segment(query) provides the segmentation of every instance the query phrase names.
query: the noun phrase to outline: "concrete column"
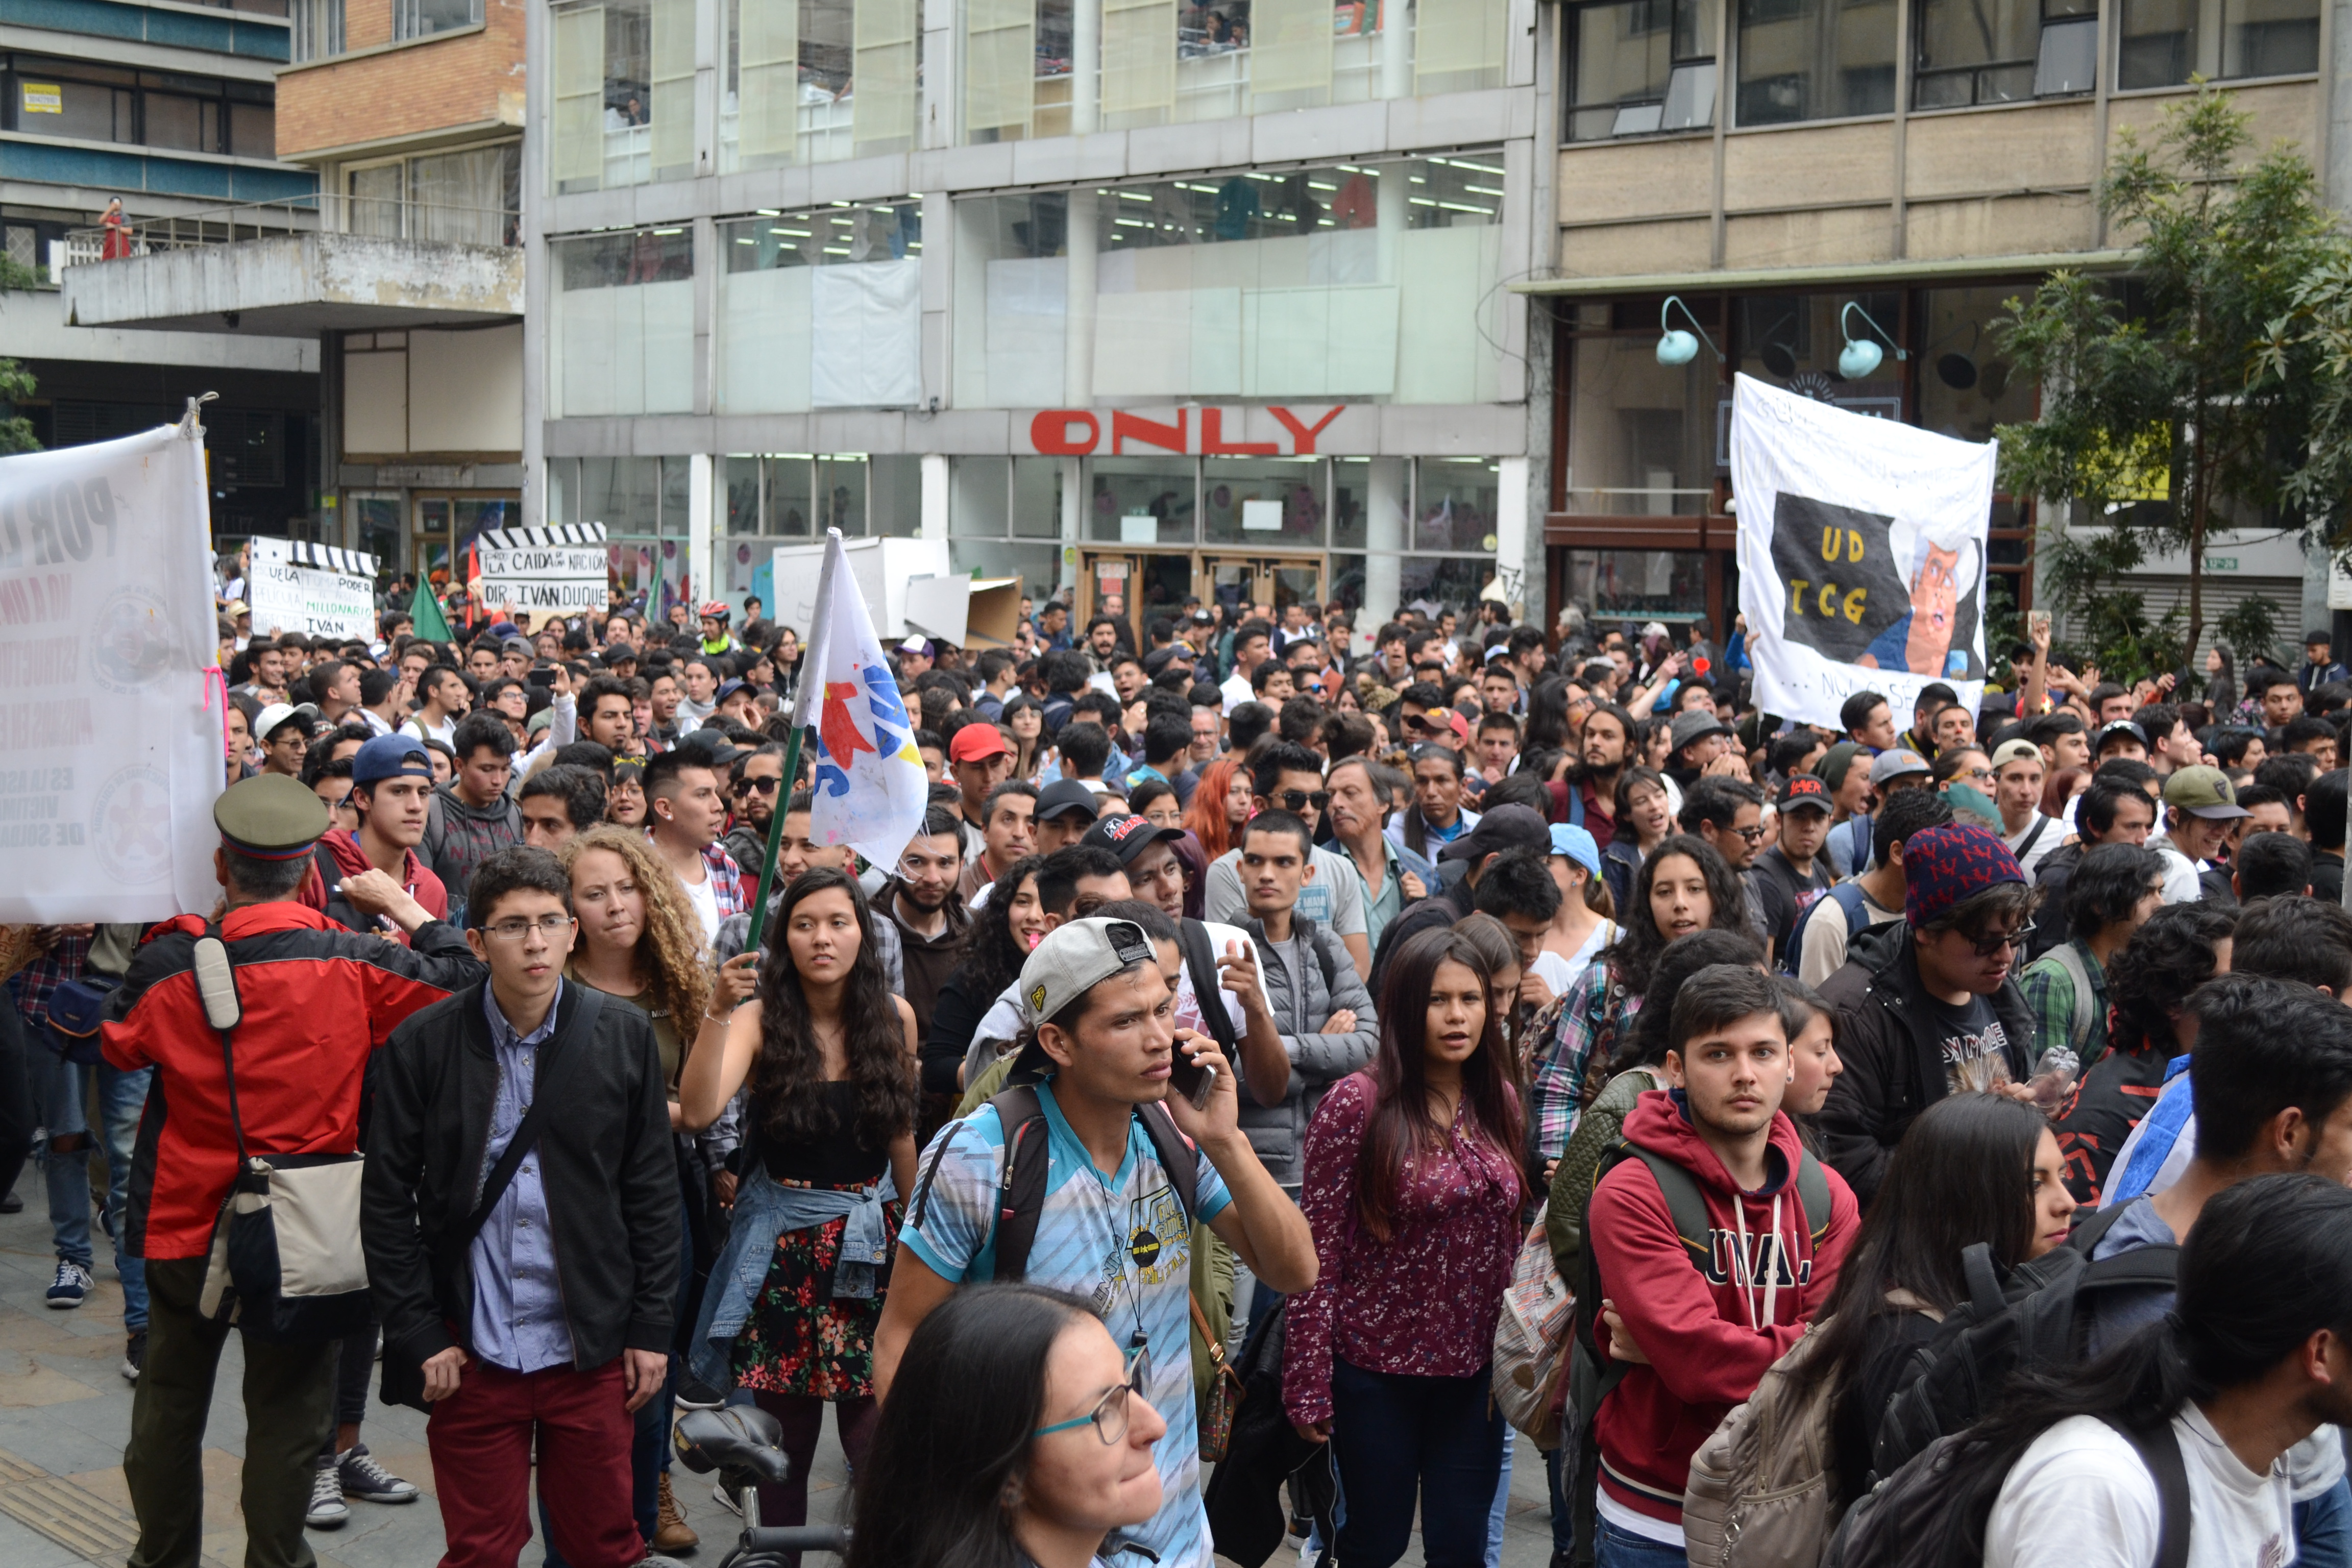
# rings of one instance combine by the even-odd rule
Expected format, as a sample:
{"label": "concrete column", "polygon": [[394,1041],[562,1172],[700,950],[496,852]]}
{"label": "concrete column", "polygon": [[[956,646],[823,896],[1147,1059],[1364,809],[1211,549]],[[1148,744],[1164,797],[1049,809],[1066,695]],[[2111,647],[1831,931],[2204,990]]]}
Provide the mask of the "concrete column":
{"label": "concrete column", "polygon": [[920,459],[920,487],[919,537],[929,540],[945,540],[949,535],[950,471],[949,456],[942,454],[924,454]]}
{"label": "concrete column", "polygon": [[[1085,489],[1085,470],[1083,459],[1073,457],[1061,459],[1061,521],[1062,559],[1057,565],[1057,584],[1075,584],[1076,578],[1076,548],[1083,541],[1088,499]],[[1032,596],[1043,598],[1043,593]]]}
{"label": "concrete column", "polygon": [[692,595],[697,602],[719,596],[713,544],[714,460],[710,455],[699,453],[689,456],[688,568],[691,575]]}
{"label": "concrete column", "polygon": [[1367,490],[1367,546],[1365,601],[1365,609],[1370,624],[1359,623],[1359,630],[1376,630],[1378,626],[1392,618],[1398,606],[1401,583],[1401,563],[1397,554],[1378,552],[1402,552],[1407,542],[1406,508],[1408,503],[1407,458],[1376,458],[1370,460]]}
{"label": "concrete column", "polygon": [[1381,0],[1381,24],[1378,96],[1385,100],[1411,97],[1412,85],[1411,19],[1408,13],[1408,0]]}
{"label": "concrete column", "polygon": [[1072,96],[1071,128],[1073,134],[1091,134],[1099,129],[1101,0],[1074,0],[1072,14]]}
{"label": "concrete column", "polygon": [[1098,196],[1091,190],[1070,192],[1067,198],[1065,406],[1083,408],[1092,404],[1091,376],[1095,332]]}
{"label": "concrete column", "polygon": [[1496,584],[1512,610],[1515,622],[1523,615],[1527,599],[1526,568],[1528,501],[1528,460],[1523,457],[1501,458],[1498,463],[1496,531]]}

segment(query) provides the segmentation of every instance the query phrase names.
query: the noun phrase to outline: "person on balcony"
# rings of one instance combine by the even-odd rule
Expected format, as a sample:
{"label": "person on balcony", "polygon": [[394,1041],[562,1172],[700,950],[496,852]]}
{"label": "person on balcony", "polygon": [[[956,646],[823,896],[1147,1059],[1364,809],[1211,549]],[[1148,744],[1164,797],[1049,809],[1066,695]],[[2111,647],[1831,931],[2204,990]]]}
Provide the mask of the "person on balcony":
{"label": "person on balcony", "polygon": [[132,226],[123,211],[120,198],[110,200],[101,220],[102,236],[101,260],[132,257]]}

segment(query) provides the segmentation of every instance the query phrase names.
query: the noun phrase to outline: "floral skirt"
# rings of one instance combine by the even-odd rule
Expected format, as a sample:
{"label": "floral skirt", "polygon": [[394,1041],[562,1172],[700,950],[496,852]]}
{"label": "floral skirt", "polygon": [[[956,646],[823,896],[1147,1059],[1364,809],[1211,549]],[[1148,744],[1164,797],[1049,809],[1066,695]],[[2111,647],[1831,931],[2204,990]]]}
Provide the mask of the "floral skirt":
{"label": "floral skirt", "polygon": [[[887,1293],[888,1265],[877,1271],[877,1292],[871,1300],[835,1299],[832,1288],[846,1220],[837,1217],[821,1226],[780,1234],[767,1276],[730,1359],[736,1384],[750,1389],[837,1401],[873,1395],[874,1336]],[[885,1208],[886,1236],[894,1253],[904,1205],[894,1198]]]}

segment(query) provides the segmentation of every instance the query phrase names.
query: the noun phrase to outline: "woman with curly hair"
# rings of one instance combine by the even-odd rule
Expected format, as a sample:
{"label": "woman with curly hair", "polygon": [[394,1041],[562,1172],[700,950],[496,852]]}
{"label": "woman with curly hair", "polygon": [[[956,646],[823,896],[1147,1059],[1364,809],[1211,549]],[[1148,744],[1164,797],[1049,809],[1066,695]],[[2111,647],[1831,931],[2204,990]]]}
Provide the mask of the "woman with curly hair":
{"label": "woman with curly hair", "polygon": [[1643,862],[1628,900],[1619,910],[1621,934],[1554,1005],[1528,1051],[1536,1065],[1534,1104],[1538,1154],[1545,1163],[1557,1160],[1591,1089],[1596,1091],[1617,1047],[1624,1026],[1638,1013],[1660,954],[1677,938],[1703,930],[1748,931],[1739,878],[1713,847],[1694,835],[1675,833],[1662,840]]}
{"label": "woman with curly hair", "polygon": [[1182,825],[1192,833],[1211,864],[1239,845],[1240,828],[1250,815],[1252,801],[1250,777],[1237,758],[1229,756],[1217,759],[1202,771]]}
{"label": "woman with curly hair", "polygon": [[835,1406],[838,1437],[854,1470],[862,1465],[876,1417],[873,1347],[902,1207],[915,1178],[918,1095],[915,1017],[908,1002],[891,993],[876,942],[873,916],[856,879],[837,868],[813,868],[787,887],[771,926],[756,995],[734,1010],[723,1042],[698,1041],[681,1079],[681,1113],[689,1129],[709,1126],[747,1082],[751,1090],[740,1187],[726,1247],[712,1271],[691,1346],[696,1374],[716,1386],[740,1385],[782,1423],[790,1479],[761,1487],[762,1522],[790,1526],[806,1522],[807,1477],[827,1402]]}
{"label": "woman with curly hair", "polygon": [[1002,705],[1000,722],[1011,732],[1014,752],[1009,778],[1036,784],[1050,747],[1044,738],[1043,706],[1037,700],[1024,693],[1008,697]]}
{"label": "woman with curly hair", "polygon": [[1045,857],[1032,854],[1017,859],[993,885],[985,900],[974,909],[963,937],[958,963],[941,986],[920,1053],[922,1089],[925,1094],[959,1095],[964,1087],[962,1069],[977,1027],[1002,994],[1015,982],[1029,953],[1045,935],[1049,923],[1037,894],[1036,879]]}

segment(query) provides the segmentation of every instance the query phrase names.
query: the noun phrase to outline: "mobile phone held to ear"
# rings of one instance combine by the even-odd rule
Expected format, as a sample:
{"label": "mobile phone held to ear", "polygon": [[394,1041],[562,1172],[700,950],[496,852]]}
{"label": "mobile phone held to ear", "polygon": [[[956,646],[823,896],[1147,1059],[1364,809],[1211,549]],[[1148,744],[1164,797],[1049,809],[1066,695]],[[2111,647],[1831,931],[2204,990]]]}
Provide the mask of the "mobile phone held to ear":
{"label": "mobile phone held to ear", "polygon": [[1178,1093],[1181,1094],[1195,1110],[1203,1110],[1214,1088],[1217,1070],[1214,1066],[1193,1061],[1185,1048],[1189,1040],[1195,1037],[1188,1030],[1177,1037],[1172,1053],[1171,1086]]}

